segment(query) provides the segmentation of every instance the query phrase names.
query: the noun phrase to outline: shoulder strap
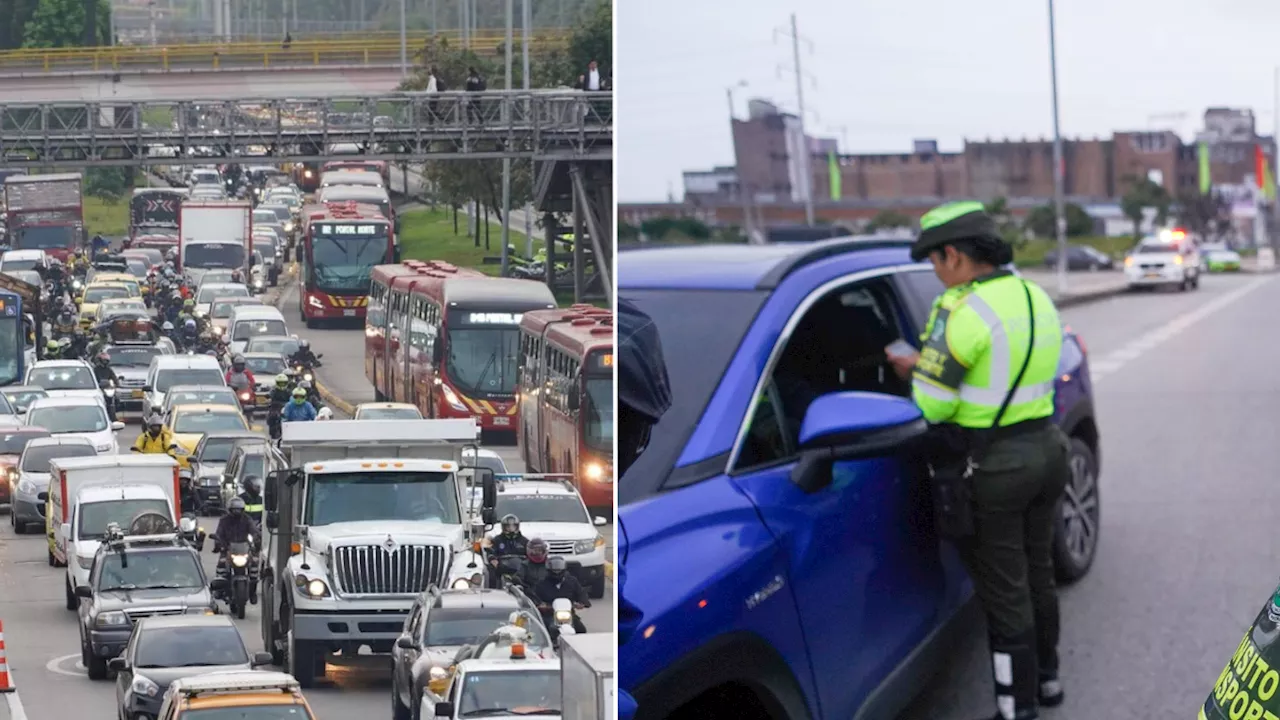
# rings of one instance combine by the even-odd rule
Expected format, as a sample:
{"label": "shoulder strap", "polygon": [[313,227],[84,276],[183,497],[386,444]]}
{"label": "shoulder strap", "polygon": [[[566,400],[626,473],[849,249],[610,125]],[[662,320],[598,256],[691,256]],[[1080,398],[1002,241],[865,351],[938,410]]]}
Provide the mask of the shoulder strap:
{"label": "shoulder strap", "polygon": [[992,424],[991,428],[998,428],[1001,420],[1012,400],[1027,370],[1034,350],[1035,340],[1035,314],[1033,300],[1028,285],[1025,280],[1021,281],[1027,301],[1029,317],[1029,337],[1027,353],[1023,363],[1012,384],[1004,398]]}

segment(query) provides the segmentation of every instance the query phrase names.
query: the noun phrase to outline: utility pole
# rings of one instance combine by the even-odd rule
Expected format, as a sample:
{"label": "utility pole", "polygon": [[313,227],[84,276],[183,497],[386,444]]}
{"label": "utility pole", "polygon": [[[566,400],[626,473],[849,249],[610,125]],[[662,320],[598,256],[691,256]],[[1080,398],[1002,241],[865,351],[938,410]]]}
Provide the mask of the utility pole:
{"label": "utility pole", "polygon": [[[532,13],[530,0],[522,0],[522,69],[523,89],[527,94],[531,89],[530,67],[530,56],[529,51],[532,20]],[[532,217],[532,202],[527,202],[524,207],[525,221],[526,249],[525,258],[533,258]],[[534,176],[536,169],[534,161],[530,159],[530,178]]]}
{"label": "utility pole", "polygon": [[[502,247],[501,254],[501,272],[505,277],[509,266],[510,217],[511,201],[511,157],[503,157],[502,193],[503,199],[503,224],[501,236]],[[514,11],[513,0],[505,0],[506,39],[505,46],[505,90],[509,93],[513,84],[513,39]],[[504,98],[502,108],[502,120],[504,128],[510,126],[510,103]]]}
{"label": "utility pole", "polygon": [[406,0],[400,0],[399,4],[400,58],[402,77],[407,77],[408,73],[407,47],[406,8]]}
{"label": "utility pole", "polygon": [[1055,222],[1058,253],[1057,262],[1057,285],[1060,298],[1066,293],[1068,284],[1067,267],[1068,252],[1066,238],[1066,228],[1064,186],[1064,162],[1062,140],[1060,130],[1056,54],[1056,35],[1054,15],[1054,0],[1048,0],[1049,20],[1049,37],[1054,142],[1053,146]]}
{"label": "utility pole", "polygon": [[798,121],[801,138],[801,171],[802,185],[801,189],[805,205],[806,225],[815,226],[815,216],[811,159],[811,153],[805,128],[805,108],[803,90],[803,75],[800,59],[800,39],[796,13],[791,13],[790,36],[792,40],[793,57],[798,109]]}
{"label": "utility pole", "polygon": [[[1271,159],[1272,165],[1269,170],[1273,178],[1280,178],[1280,139],[1280,65],[1274,69],[1274,78],[1273,115],[1274,125],[1272,146],[1273,150]],[[1274,222],[1273,230],[1280,231],[1280,192],[1277,192],[1277,196],[1271,199]],[[1272,244],[1280,243],[1280,234],[1278,234]],[[1274,187],[1280,188],[1280,179],[1273,183]]]}
{"label": "utility pole", "polygon": [[735,88],[744,88],[748,83],[744,80],[726,88],[731,133],[730,138],[734,148],[735,172],[738,182],[738,193],[742,204],[743,220],[742,229],[748,243],[752,242],[752,220],[750,210],[750,202],[747,187],[737,155],[736,141],[733,136],[735,116],[734,93]]}

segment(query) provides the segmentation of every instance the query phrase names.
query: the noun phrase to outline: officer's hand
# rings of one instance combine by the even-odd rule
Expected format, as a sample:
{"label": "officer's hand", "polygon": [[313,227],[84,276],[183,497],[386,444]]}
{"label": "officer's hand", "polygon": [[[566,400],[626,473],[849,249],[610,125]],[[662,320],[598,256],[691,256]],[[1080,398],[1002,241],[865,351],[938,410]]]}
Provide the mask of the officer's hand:
{"label": "officer's hand", "polygon": [[910,377],[920,357],[918,352],[913,352],[909,354],[902,354],[892,353],[886,347],[886,356],[889,363],[900,378],[905,379]]}

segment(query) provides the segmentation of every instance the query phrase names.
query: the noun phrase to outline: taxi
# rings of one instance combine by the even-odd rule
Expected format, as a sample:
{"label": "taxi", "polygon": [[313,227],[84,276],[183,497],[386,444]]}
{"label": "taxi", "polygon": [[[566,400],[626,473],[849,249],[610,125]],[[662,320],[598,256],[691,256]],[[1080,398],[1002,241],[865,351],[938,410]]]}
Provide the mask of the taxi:
{"label": "taxi", "polygon": [[117,283],[125,285],[131,289],[131,297],[141,298],[143,293],[143,285],[133,274],[126,272],[100,271],[92,274],[89,280],[89,286],[111,283]]}
{"label": "taxi", "polygon": [[123,283],[109,282],[89,284],[75,300],[80,308],[79,318],[81,327],[85,329],[90,328],[97,314],[98,305],[104,300],[140,297],[140,294],[135,294],[129,286]]}
{"label": "taxi", "polygon": [[149,310],[144,301],[137,298],[127,297],[129,298],[110,298],[102,301],[98,304],[91,325],[96,326],[117,314],[135,313],[140,312],[149,315]]}
{"label": "taxi", "polygon": [[173,440],[180,448],[175,454],[175,458],[183,469],[190,469],[190,457],[203,435],[211,431],[251,431],[250,426],[239,407],[234,407],[218,404],[186,404],[173,406],[164,419],[164,426],[173,433]]}
{"label": "taxi", "polygon": [[315,720],[315,715],[302,693],[298,681],[286,673],[267,671],[234,671],[209,673],[175,680],[165,692],[156,720],[196,720],[200,718],[256,717],[261,718],[290,718],[296,720]]}

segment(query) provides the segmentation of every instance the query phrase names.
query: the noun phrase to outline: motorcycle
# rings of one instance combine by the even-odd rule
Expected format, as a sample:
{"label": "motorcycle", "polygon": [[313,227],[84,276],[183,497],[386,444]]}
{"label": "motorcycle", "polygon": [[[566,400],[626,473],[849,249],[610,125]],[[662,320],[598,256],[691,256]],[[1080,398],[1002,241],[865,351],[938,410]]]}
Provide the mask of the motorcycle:
{"label": "motorcycle", "polygon": [[521,585],[520,578],[527,559],[524,555],[505,555],[497,558],[497,566],[489,565],[488,574],[491,588],[499,589],[508,584]]}
{"label": "motorcycle", "polygon": [[237,619],[244,619],[251,592],[251,586],[257,583],[257,563],[250,543],[231,543],[223,551],[223,555],[218,567],[218,575],[229,580],[228,587],[223,593],[222,599],[226,601],[231,612]]}
{"label": "motorcycle", "polygon": [[256,395],[252,387],[246,388],[236,388],[235,391],[240,407],[246,418],[251,420],[257,408],[256,403]]}
{"label": "motorcycle", "polygon": [[548,631],[553,644],[558,644],[560,638],[566,635],[577,635],[576,625],[582,623],[577,614],[577,610],[572,602],[566,598],[557,598],[551,604],[551,613],[553,622],[549,624]]}
{"label": "motorcycle", "polygon": [[111,422],[115,422],[117,418],[117,410],[116,387],[114,381],[108,379],[100,382],[100,388],[103,394],[106,408],[108,413],[108,417]]}
{"label": "motorcycle", "polygon": [[185,541],[189,544],[198,552],[202,552],[204,547],[207,536],[205,531],[199,527],[194,513],[185,511],[179,523],[179,532]]}

